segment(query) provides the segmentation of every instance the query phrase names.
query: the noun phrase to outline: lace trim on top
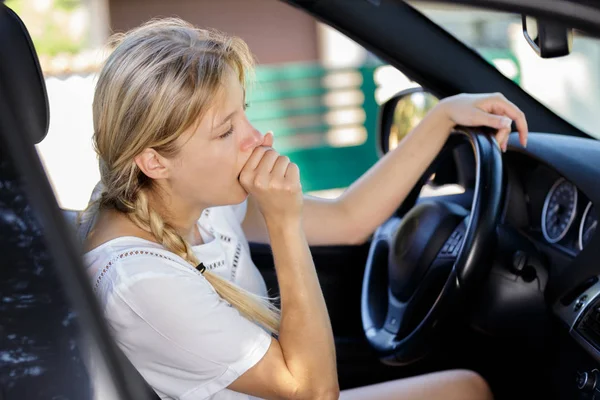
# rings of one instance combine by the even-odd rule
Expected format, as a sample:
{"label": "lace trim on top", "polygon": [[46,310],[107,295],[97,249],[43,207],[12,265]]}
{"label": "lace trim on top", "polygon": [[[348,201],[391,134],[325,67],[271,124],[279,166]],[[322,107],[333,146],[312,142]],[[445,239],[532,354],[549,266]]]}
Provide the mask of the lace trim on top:
{"label": "lace trim on top", "polygon": [[[132,256],[139,255],[149,255],[154,256],[172,261],[180,264],[181,262],[176,260],[172,258],[159,253],[154,252],[145,250],[134,250],[121,253],[115,257],[104,267],[102,271],[97,278],[93,288],[94,292],[96,292],[105,274],[110,270],[111,266],[121,259]],[[195,269],[190,266],[189,268],[197,273],[200,273]]]}

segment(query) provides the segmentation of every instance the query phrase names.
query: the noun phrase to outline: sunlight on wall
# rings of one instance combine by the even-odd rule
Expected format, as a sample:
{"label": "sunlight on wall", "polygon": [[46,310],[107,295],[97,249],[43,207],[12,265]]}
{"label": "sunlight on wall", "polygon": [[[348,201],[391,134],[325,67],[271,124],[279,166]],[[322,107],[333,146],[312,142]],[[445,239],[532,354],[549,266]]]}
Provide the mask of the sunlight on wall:
{"label": "sunlight on wall", "polygon": [[317,33],[319,38],[320,58],[324,65],[328,67],[337,67],[358,66],[365,62],[366,56],[364,48],[349,38],[332,28],[322,23],[317,23]]}
{"label": "sunlight on wall", "polygon": [[48,176],[53,186],[58,203],[62,208],[73,209],[83,209],[87,204],[93,188],[100,178],[96,155],[92,146],[92,104],[93,90],[95,83],[95,75],[73,75],[65,79],[53,77],[46,79],[50,108],[50,125],[47,137],[36,147]]}

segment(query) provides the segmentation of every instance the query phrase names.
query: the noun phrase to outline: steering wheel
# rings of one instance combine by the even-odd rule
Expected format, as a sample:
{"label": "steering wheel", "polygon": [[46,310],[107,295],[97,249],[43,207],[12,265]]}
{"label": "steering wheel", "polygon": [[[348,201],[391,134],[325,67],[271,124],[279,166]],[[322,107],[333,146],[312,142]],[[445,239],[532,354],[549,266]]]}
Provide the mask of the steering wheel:
{"label": "steering wheel", "polygon": [[[489,257],[495,244],[497,224],[501,211],[503,173],[501,151],[493,136],[474,129],[456,127],[437,157],[412,190],[400,209],[409,210],[401,217],[393,216],[377,229],[371,243],[364,274],[361,298],[361,310],[363,329],[368,342],[384,363],[391,365],[406,365],[424,358],[449,328],[450,322],[455,321],[463,309],[465,293],[480,286],[490,269]],[[470,211],[450,201],[432,198],[417,202],[421,189],[441,161],[452,154],[454,148],[469,143],[475,155],[475,183]]]}

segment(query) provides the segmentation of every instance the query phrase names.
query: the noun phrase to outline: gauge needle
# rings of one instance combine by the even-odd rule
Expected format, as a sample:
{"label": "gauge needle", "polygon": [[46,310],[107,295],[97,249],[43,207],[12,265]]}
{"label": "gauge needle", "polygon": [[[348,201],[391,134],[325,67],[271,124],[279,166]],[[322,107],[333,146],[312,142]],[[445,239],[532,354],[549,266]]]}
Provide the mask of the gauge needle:
{"label": "gauge needle", "polygon": [[594,221],[590,227],[585,231],[584,236],[585,237],[587,238],[590,233],[597,227],[598,221]]}

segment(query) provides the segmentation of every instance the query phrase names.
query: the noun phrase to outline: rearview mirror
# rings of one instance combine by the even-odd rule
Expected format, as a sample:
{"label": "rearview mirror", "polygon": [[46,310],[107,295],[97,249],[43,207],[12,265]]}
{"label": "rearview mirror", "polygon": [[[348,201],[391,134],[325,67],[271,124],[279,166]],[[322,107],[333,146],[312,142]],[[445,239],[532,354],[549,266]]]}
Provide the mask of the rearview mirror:
{"label": "rearview mirror", "polygon": [[438,102],[437,97],[419,87],[400,91],[381,106],[379,120],[379,150],[384,154],[395,148],[398,144],[425,116]]}
{"label": "rearview mirror", "polygon": [[522,21],[523,33],[526,40],[536,53],[542,58],[552,58],[565,56],[570,53],[572,45],[572,29],[568,28],[560,23],[522,15]]}

